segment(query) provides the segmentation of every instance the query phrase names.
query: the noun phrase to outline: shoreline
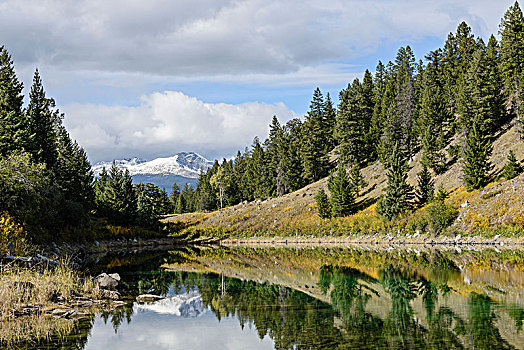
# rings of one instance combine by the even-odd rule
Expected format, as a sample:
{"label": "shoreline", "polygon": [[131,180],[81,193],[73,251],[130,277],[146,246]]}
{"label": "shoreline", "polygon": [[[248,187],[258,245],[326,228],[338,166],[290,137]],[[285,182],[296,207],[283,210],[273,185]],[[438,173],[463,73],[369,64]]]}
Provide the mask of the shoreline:
{"label": "shoreline", "polygon": [[524,237],[500,237],[487,238],[479,236],[458,236],[454,238],[450,237],[432,237],[428,235],[421,235],[414,237],[384,235],[386,236],[371,235],[366,236],[322,237],[293,236],[287,237],[263,237],[241,238],[230,238],[220,240],[220,245],[226,246],[245,245],[257,245],[266,246],[275,245],[279,246],[294,245],[327,245],[331,246],[358,245],[366,245],[371,246],[375,245],[386,246],[434,246],[456,247],[477,246],[514,248],[521,247],[524,249]]}

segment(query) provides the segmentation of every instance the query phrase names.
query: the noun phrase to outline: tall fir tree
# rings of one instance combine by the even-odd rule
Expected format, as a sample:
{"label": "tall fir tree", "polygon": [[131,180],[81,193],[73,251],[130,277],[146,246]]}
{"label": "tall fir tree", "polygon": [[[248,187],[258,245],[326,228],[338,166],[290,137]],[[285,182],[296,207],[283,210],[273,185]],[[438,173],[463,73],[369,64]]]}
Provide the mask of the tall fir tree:
{"label": "tall fir tree", "polygon": [[524,171],[523,167],[517,159],[512,149],[510,151],[507,158],[507,162],[503,168],[502,175],[506,180],[509,180],[514,178],[519,175]]}
{"label": "tall fir tree", "polygon": [[315,198],[317,205],[318,210],[318,214],[320,218],[325,219],[331,218],[331,208],[330,204],[329,199],[324,189],[320,189],[318,193],[316,194]]}
{"label": "tall fir tree", "polygon": [[49,169],[54,168],[58,157],[57,148],[57,127],[60,121],[58,111],[51,110],[56,106],[54,100],[46,97],[41,78],[38,69],[34,74],[33,82],[29,96],[29,103],[26,112],[28,118],[29,130],[31,137],[28,150],[37,162],[45,163]]}
{"label": "tall fir tree", "polygon": [[463,172],[464,181],[468,190],[479,189],[486,183],[491,167],[489,160],[492,152],[492,145],[490,140],[484,130],[484,126],[481,121],[475,120],[467,133],[464,151]]}
{"label": "tall fir tree", "polygon": [[303,178],[306,183],[311,183],[320,179],[326,175],[329,168],[329,164],[325,146],[324,105],[323,95],[318,87],[314,92],[309,111],[306,117],[302,130],[302,140],[300,148],[303,172]]}
{"label": "tall fir tree", "polygon": [[432,169],[438,174],[442,173],[445,168],[445,157],[442,150],[447,144],[448,121],[451,119],[444,97],[439,76],[438,58],[434,57],[434,61],[430,62],[426,68],[422,84],[422,93],[420,105],[419,117],[417,120],[417,129],[421,142],[423,153],[421,162]]}
{"label": "tall fir tree", "polygon": [[173,210],[175,210],[180,194],[181,193],[180,188],[176,182],[172,185],[171,191],[169,195],[169,199],[171,203]]}
{"label": "tall fir tree", "polygon": [[352,85],[348,85],[346,89],[341,91],[339,98],[340,102],[338,107],[337,120],[335,131],[335,136],[339,145],[340,163],[347,165],[353,163],[360,163],[366,158],[366,141],[365,137],[366,133],[365,124],[360,104],[361,94],[361,86],[359,80],[355,79]]}
{"label": "tall fir tree", "polygon": [[5,48],[1,45],[0,50],[0,155],[6,155],[9,151],[18,150],[27,150],[30,142],[30,137],[28,121],[22,110],[23,100],[22,89],[23,91],[23,84],[18,79],[16,75],[11,57]]}
{"label": "tall fir tree", "polygon": [[325,100],[324,105],[324,114],[323,118],[325,141],[325,153],[327,154],[336,146],[337,142],[335,138],[334,133],[336,122],[336,114],[334,106],[329,93],[328,93]]}
{"label": "tall fir tree", "polygon": [[333,217],[341,217],[349,215],[352,212],[354,203],[354,192],[350,182],[344,165],[339,163],[336,173],[331,175],[328,180],[328,188],[331,195],[330,203],[331,207],[331,212]]}
{"label": "tall fir tree", "polygon": [[409,210],[412,206],[413,190],[412,186],[407,183],[406,161],[401,151],[399,143],[396,143],[391,154],[389,165],[386,171],[387,179],[387,186],[379,206],[379,213],[389,220],[394,218]]}
{"label": "tall fir tree", "polygon": [[427,166],[423,165],[422,171],[417,174],[417,186],[415,190],[415,196],[418,204],[422,205],[428,202],[433,198],[434,194],[434,182],[432,178],[431,174]]}
{"label": "tall fir tree", "polygon": [[516,115],[518,120],[522,125],[522,108],[521,103],[524,84],[524,16],[517,0],[515,4],[508,9],[501,21],[499,28],[499,34],[501,35],[500,50],[500,70],[504,86],[504,94],[507,99],[508,106],[512,108]]}

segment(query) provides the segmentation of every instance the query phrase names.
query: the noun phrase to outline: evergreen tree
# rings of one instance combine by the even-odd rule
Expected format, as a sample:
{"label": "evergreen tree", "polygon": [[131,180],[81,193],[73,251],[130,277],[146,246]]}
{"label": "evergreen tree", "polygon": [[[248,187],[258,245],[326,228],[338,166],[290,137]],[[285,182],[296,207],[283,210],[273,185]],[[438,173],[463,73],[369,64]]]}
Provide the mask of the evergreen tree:
{"label": "evergreen tree", "polygon": [[432,178],[431,174],[427,166],[423,165],[422,171],[417,174],[417,187],[415,190],[415,196],[419,205],[422,205],[428,202],[433,198],[434,194],[434,182]]}
{"label": "evergreen tree", "polygon": [[311,183],[320,179],[326,175],[329,167],[325,144],[324,108],[325,104],[321,91],[318,87],[314,92],[309,111],[303,126],[302,141],[300,148],[303,172],[303,178],[306,183]]}
{"label": "evergreen tree", "polygon": [[340,163],[335,174],[330,175],[328,182],[328,186],[331,196],[330,205],[331,203],[331,212],[333,217],[341,217],[349,215],[352,211],[354,200],[354,191],[348,178],[345,167]]}
{"label": "evergreen tree", "polygon": [[294,191],[302,188],[305,184],[303,180],[303,171],[301,157],[301,153],[302,129],[303,125],[299,118],[294,118],[286,123],[284,128],[285,132],[285,138],[284,142],[285,156],[283,159],[284,181],[288,191]]}
{"label": "evergreen tree", "polygon": [[49,169],[53,169],[58,158],[57,149],[57,139],[56,128],[59,121],[58,116],[58,112],[51,111],[55,106],[54,100],[47,98],[42,83],[38,70],[34,72],[33,84],[29,96],[30,100],[26,112],[28,118],[29,128],[29,133],[31,137],[28,151],[30,151],[37,162],[45,163]]}
{"label": "evergreen tree", "polygon": [[504,106],[502,77],[500,73],[499,62],[500,60],[499,55],[500,47],[495,37],[491,34],[486,51],[486,86],[485,84],[487,102],[490,107],[492,120],[488,119],[487,126],[489,134],[494,134],[499,127],[504,123],[506,114]]}
{"label": "evergreen tree", "polygon": [[329,200],[327,195],[324,190],[325,189],[320,189],[318,193],[317,193],[315,197],[317,205],[319,217],[323,219],[330,218],[331,218],[331,209]]}
{"label": "evergreen tree", "polygon": [[188,196],[189,188],[188,184],[186,183],[183,188],[179,197],[178,198],[175,210],[175,212],[179,214],[186,213],[188,210],[188,204],[187,200]]}
{"label": "evergreen tree", "polygon": [[[207,173],[201,171],[195,191],[193,196],[196,207],[195,209],[198,209],[204,211],[211,211],[217,208],[217,198],[214,190],[210,182],[211,177],[215,174],[218,169],[214,168],[209,169]],[[218,162],[216,162],[216,166],[218,167]],[[187,204],[190,201],[186,201]]]}
{"label": "evergreen tree", "polygon": [[441,84],[438,77],[439,74],[438,57],[432,56],[433,61],[429,63],[425,70],[422,85],[422,93],[419,116],[417,123],[417,129],[421,142],[423,153],[421,162],[432,169],[438,174],[442,173],[445,169],[445,157],[442,150],[447,144],[447,123],[451,118],[442,91]]}
{"label": "evergreen tree", "polygon": [[340,158],[339,162],[346,165],[352,163],[360,163],[365,155],[365,130],[358,104],[360,85],[358,79],[355,79],[352,85],[348,85],[346,89],[341,91],[339,98],[340,102],[338,107],[337,120],[335,131],[335,136],[339,145]]}
{"label": "evergreen tree", "polygon": [[386,174],[388,179],[387,186],[384,194],[380,203],[379,213],[389,220],[400,215],[410,209],[412,205],[411,203],[413,195],[413,191],[412,186],[407,183],[407,172],[405,168],[406,161],[402,154],[398,142],[393,149]]}
{"label": "evergreen tree", "polygon": [[85,151],[76,141],[72,140],[64,127],[60,126],[58,130],[58,151],[57,168],[55,172],[58,184],[63,188],[65,192],[69,193],[67,197],[78,202],[88,205],[91,201],[93,195],[92,190],[93,174],[89,160]]}
{"label": "evergreen tree", "polygon": [[122,171],[114,162],[109,170],[103,196],[107,210],[106,214],[108,219],[113,222],[120,225],[128,225],[134,223],[136,211],[136,194],[133,187],[131,177],[128,170]]}
{"label": "evergreen tree", "polygon": [[244,183],[245,183],[247,192],[251,194],[251,199],[267,199],[271,194],[271,190],[272,188],[270,178],[268,172],[267,159],[263,148],[257,136],[254,138],[252,149],[252,153],[249,162],[248,162],[246,171],[244,175]]}
{"label": "evergreen tree", "polygon": [[366,91],[366,95],[358,79],[355,79],[352,85],[348,85],[348,87],[340,93],[340,100],[335,131],[335,136],[340,146],[340,161],[344,164],[356,163],[361,164],[368,156],[368,148],[366,136],[368,134],[371,121],[371,107],[363,100],[369,97],[370,91]]}
{"label": "evergreen tree", "polygon": [[233,177],[238,188],[238,193],[236,194],[237,202],[248,200],[252,199],[252,193],[248,192],[247,176],[246,174],[250,156],[247,146],[243,154],[239,149],[233,163]]}
{"label": "evergreen tree", "polygon": [[356,164],[354,164],[351,168],[349,178],[351,186],[354,192],[355,197],[359,197],[360,193],[361,190],[365,188],[368,184],[367,183],[362,176],[360,167]]}
{"label": "evergreen tree", "polygon": [[464,158],[463,169],[464,181],[468,190],[478,189],[484,185],[488,177],[491,167],[489,160],[492,150],[492,145],[490,139],[486,136],[481,123],[476,120],[467,134],[464,152]]}
{"label": "evergreen tree", "polygon": [[500,52],[500,69],[504,86],[504,93],[507,99],[509,105],[515,112],[517,116],[517,120],[522,124],[522,113],[521,109],[522,91],[524,84],[524,18],[520,7],[517,0],[515,4],[508,9],[501,21],[499,29],[499,34],[501,35]]}
{"label": "evergreen tree", "polygon": [[503,169],[502,176],[507,180],[509,180],[514,178],[522,173],[523,169],[522,165],[520,163],[516,158],[514,153],[511,149],[510,151],[507,158],[507,162]]}
{"label": "evergreen tree", "polygon": [[109,210],[107,199],[107,194],[106,190],[109,184],[109,175],[105,167],[103,167],[99,175],[95,180],[93,185],[94,191],[94,205],[96,213],[101,216],[104,217],[108,216]]}
{"label": "evergreen tree", "polygon": [[501,119],[500,114],[502,110],[500,95],[500,88],[495,82],[490,79],[490,73],[491,69],[488,65],[488,59],[484,50],[477,50],[473,56],[469,69],[461,81],[458,110],[460,114],[459,120],[462,130],[466,130],[473,123],[481,123],[483,131],[487,133],[493,132]]}
{"label": "evergreen tree", "polygon": [[141,183],[135,186],[137,207],[136,211],[136,215],[135,219],[138,224],[146,227],[150,227],[154,225],[157,221],[158,217],[156,213],[154,202],[154,194],[149,193],[147,185]]}
{"label": "evergreen tree", "polygon": [[180,189],[180,188],[176,182],[172,185],[170,196],[169,194],[169,199],[171,203],[173,210],[176,210],[176,206],[181,192]]}
{"label": "evergreen tree", "polygon": [[26,118],[22,111],[23,97],[22,93],[23,85],[16,76],[13,63],[10,56],[5,48],[1,45],[0,50],[0,155],[6,155],[9,151],[16,150],[27,150],[30,141],[29,126]]}
{"label": "evergreen tree", "polygon": [[325,152],[326,154],[332,151],[332,150],[337,144],[334,134],[335,127],[336,123],[336,115],[335,110],[329,93],[328,93],[325,100],[324,105],[324,114],[323,118],[325,141]]}

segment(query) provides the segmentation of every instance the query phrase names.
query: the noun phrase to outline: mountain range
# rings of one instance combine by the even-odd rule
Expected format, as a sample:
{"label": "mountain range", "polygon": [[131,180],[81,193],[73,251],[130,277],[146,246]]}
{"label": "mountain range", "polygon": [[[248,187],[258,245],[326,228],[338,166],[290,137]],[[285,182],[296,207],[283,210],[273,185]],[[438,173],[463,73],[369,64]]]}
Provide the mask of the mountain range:
{"label": "mountain range", "polygon": [[[138,157],[114,160],[115,164],[122,169],[127,169],[131,175],[134,183],[149,182],[170,191],[172,186],[176,182],[181,189],[186,182],[195,188],[200,171],[209,169],[212,165],[210,161],[204,157],[194,152],[182,152],[170,157],[162,158],[158,158],[148,161]],[[103,161],[93,165],[92,168],[95,176],[98,176],[104,167],[108,170],[114,161]]]}

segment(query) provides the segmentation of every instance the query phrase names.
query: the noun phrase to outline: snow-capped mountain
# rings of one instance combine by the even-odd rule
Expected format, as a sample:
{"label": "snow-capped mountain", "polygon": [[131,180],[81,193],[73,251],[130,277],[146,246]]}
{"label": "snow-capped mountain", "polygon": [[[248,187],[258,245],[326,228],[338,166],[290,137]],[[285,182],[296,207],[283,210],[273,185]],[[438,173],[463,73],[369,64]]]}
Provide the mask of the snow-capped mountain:
{"label": "snow-capped mountain", "polygon": [[204,304],[201,296],[198,291],[191,291],[189,292],[167,297],[165,299],[151,303],[147,303],[143,304],[137,303],[134,306],[134,311],[150,311],[161,314],[167,314],[182,317],[196,317],[201,315],[208,310]]}
{"label": "snow-capped mountain", "polygon": [[[150,161],[146,161],[140,158],[132,158],[119,160],[115,160],[116,164],[123,169],[128,169],[131,175],[176,175],[188,178],[198,178],[201,169],[207,170],[213,164],[204,157],[194,152],[181,152],[171,157],[163,158],[158,158]],[[103,167],[107,169],[111,168],[112,162],[100,162],[92,166],[95,176],[99,175]]]}

